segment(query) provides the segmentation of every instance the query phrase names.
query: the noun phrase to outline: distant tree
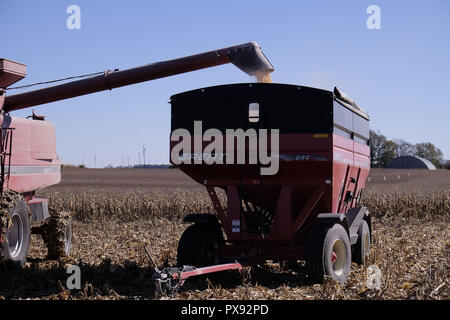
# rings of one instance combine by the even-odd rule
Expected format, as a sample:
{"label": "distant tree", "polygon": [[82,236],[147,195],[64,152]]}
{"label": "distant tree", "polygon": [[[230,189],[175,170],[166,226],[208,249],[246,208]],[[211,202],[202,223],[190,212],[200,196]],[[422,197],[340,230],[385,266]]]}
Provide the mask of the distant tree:
{"label": "distant tree", "polygon": [[383,144],[386,139],[379,131],[377,132],[370,130],[370,139],[369,137],[371,163],[371,167],[378,167],[378,161],[381,150]]}
{"label": "distant tree", "polygon": [[379,160],[380,166],[385,168],[387,164],[396,157],[396,154],[397,146],[394,142],[390,140],[386,140],[383,146],[381,156]]}
{"label": "distant tree", "polygon": [[404,140],[400,139],[394,139],[393,141],[395,142],[396,146],[396,155],[397,157],[401,156],[414,155],[415,153],[415,146],[412,144]]}
{"label": "distant tree", "polygon": [[444,167],[449,170],[450,170],[450,160],[446,160],[445,162],[444,160]]}
{"label": "distant tree", "polygon": [[371,167],[385,167],[394,157],[410,155],[420,157],[428,160],[434,164],[438,168],[449,166],[444,160],[442,151],[430,142],[418,143],[414,145],[402,139],[394,139],[393,141],[389,140],[379,131],[370,130],[370,145]]}
{"label": "distant tree", "polygon": [[379,131],[377,132],[370,130],[370,143],[371,167],[385,167],[390,161],[396,157],[397,148],[397,144],[393,141],[389,140],[383,135]]}
{"label": "distant tree", "polygon": [[444,160],[442,151],[433,144],[429,142],[424,142],[426,143],[418,143],[414,146],[415,148],[415,155],[419,157],[424,158],[428,160],[434,164],[437,168],[441,168],[443,165]]}

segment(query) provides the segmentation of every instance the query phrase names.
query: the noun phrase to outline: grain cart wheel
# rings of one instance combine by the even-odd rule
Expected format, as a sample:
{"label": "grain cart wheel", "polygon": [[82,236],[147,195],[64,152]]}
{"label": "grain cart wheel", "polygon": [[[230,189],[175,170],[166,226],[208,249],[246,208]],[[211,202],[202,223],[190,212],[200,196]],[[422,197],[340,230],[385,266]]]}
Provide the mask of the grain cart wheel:
{"label": "grain cart wheel", "polygon": [[188,265],[199,267],[217,264],[221,262],[214,256],[214,252],[224,241],[223,235],[219,225],[198,223],[190,226],[184,231],[179,241],[177,253],[177,263],[179,266]]}
{"label": "grain cart wheel", "polygon": [[0,258],[5,261],[10,265],[16,267],[22,266],[25,262],[27,257],[30,244],[31,231],[29,210],[25,201],[21,198],[16,198],[9,209],[9,213],[8,217],[2,216],[5,218],[1,220],[6,223],[1,223],[0,229],[2,229],[2,242],[0,246]]}
{"label": "grain cart wheel", "polygon": [[58,212],[50,209],[50,216],[45,222],[42,226],[42,230],[41,234],[44,241],[48,250],[47,259],[57,259],[63,257],[69,256],[71,247],[72,233],[72,226],[69,212]]}
{"label": "grain cart wheel", "polygon": [[312,230],[308,238],[306,250],[306,270],[309,278],[312,283],[322,283],[325,275],[341,283],[345,283],[350,272],[351,264],[351,247],[348,235],[343,226],[338,223],[333,225],[319,225]]}
{"label": "grain cart wheel", "polygon": [[359,264],[364,264],[370,252],[371,243],[370,240],[371,239],[369,226],[365,220],[363,220],[359,227],[358,232],[358,237],[357,241],[354,246],[354,254],[353,258],[354,262],[358,263]]}

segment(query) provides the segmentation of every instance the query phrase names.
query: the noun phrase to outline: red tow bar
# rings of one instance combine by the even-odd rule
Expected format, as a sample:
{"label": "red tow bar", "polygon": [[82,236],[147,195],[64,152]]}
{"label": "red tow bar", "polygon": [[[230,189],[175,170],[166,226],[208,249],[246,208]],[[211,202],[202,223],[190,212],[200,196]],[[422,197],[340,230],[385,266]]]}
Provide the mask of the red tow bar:
{"label": "red tow bar", "polygon": [[222,264],[198,268],[192,266],[188,266],[167,268],[160,271],[155,267],[156,271],[152,277],[155,282],[155,288],[158,293],[173,295],[178,289],[178,288],[184,284],[185,280],[191,277],[201,275],[217,272],[229,270],[242,270],[242,265],[237,261],[234,263]]}

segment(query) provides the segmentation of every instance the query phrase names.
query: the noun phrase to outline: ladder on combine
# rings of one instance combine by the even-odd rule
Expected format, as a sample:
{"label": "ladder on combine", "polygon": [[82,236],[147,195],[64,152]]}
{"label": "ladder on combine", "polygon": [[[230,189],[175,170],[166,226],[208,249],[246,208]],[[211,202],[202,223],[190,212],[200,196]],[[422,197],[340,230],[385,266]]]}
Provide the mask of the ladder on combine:
{"label": "ladder on combine", "polygon": [[10,167],[11,161],[13,132],[14,128],[2,128],[0,131],[0,171],[1,169],[0,176],[0,192],[2,195],[5,187],[5,182],[9,182],[10,172]]}

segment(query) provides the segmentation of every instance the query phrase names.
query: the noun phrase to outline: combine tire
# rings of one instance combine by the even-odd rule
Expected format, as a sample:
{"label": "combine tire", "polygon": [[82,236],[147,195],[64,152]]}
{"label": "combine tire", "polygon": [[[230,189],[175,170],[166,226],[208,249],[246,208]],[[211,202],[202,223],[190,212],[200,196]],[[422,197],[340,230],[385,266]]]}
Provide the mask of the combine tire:
{"label": "combine tire", "polygon": [[30,244],[31,231],[30,224],[30,217],[27,205],[22,198],[16,198],[9,210],[9,214],[3,217],[0,229],[1,233],[2,241],[0,245],[0,260],[4,261],[9,265],[15,267],[21,267],[25,262],[27,257]]}
{"label": "combine tire", "polygon": [[70,214],[66,212],[59,212],[51,210],[50,212],[50,216],[45,222],[42,226],[42,231],[41,235],[47,247],[48,251],[47,258],[50,259],[55,260],[60,258],[69,256],[70,252],[72,235],[72,226],[70,218]]}
{"label": "combine tire", "polygon": [[371,239],[370,232],[367,222],[363,220],[359,227],[358,233],[358,237],[357,241],[354,246],[354,262],[358,263],[359,264],[364,264],[370,252],[371,243],[370,240]]}
{"label": "combine tire", "polygon": [[177,253],[177,262],[178,266],[189,265],[197,267],[201,267],[220,263],[217,257],[214,256],[214,252],[224,241],[224,240],[220,226],[211,224],[195,224],[188,227],[183,233],[179,241]]}
{"label": "combine tire", "polygon": [[324,276],[330,277],[338,282],[345,283],[350,272],[351,264],[351,247],[348,235],[343,226],[339,224],[331,225],[318,225],[312,230],[308,238],[305,257],[306,263],[306,270],[310,283],[323,283]]}

